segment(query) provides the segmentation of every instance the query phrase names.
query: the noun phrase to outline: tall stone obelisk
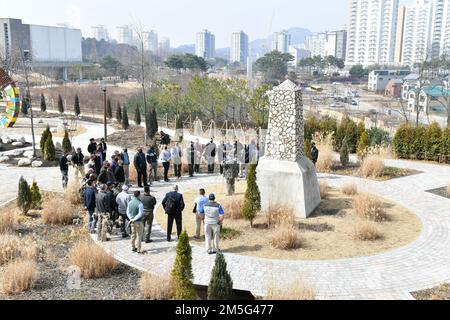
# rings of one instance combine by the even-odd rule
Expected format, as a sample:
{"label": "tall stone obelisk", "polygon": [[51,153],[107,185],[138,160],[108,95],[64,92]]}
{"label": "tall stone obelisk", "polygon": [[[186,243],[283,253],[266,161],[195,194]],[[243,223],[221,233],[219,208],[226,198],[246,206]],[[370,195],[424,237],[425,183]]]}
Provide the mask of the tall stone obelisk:
{"label": "tall stone obelisk", "polygon": [[317,207],[321,201],[316,171],[312,162],[304,156],[304,126],[302,96],[301,89],[290,80],[286,80],[279,86],[268,92],[270,103],[269,123],[266,140],[265,155],[260,161],[257,168],[257,182],[261,195],[262,212],[266,212],[272,207],[292,207],[297,217],[306,219]]}

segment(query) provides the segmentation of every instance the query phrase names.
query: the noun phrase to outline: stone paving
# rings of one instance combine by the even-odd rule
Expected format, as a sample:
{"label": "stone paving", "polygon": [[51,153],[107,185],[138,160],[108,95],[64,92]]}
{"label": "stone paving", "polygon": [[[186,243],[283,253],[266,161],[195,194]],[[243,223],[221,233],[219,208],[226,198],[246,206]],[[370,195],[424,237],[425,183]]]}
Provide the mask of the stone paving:
{"label": "stone paving", "polygon": [[[373,256],[339,260],[295,261],[271,260],[225,253],[226,260],[236,289],[248,290],[257,295],[264,296],[269,285],[288,283],[299,278],[306,281],[315,287],[319,299],[412,299],[410,292],[425,289],[450,281],[450,200],[427,192],[427,190],[446,186],[450,179],[450,166],[442,166],[426,163],[395,160],[386,160],[386,165],[417,170],[423,173],[382,182],[319,173],[319,178],[326,180],[329,185],[337,187],[349,182],[355,182],[360,190],[378,195],[402,205],[417,215],[423,223],[422,235],[413,243],[408,246]],[[155,242],[142,245],[146,253],[142,255],[132,253],[129,240],[116,239],[101,244],[120,261],[143,271],[147,271],[157,275],[164,275],[170,272],[175,256],[176,242],[167,243],[165,233],[155,220],[153,238]],[[19,168],[6,168],[0,165],[1,182],[14,182],[12,186],[5,183],[0,184],[0,204],[16,196],[16,182],[20,174],[30,179],[36,177],[43,189],[60,190],[60,177],[58,168],[27,169]],[[207,286],[215,257],[206,254],[203,247],[193,246],[193,261],[194,283]],[[184,178],[178,184],[182,192],[224,182],[221,177],[202,175],[192,179]],[[152,192],[160,202],[164,194],[173,187],[173,183],[156,183],[152,188]],[[81,140],[91,135],[96,136],[96,130],[101,137],[101,126],[92,125],[94,130],[79,140],[84,145],[86,140]],[[189,203],[185,214],[189,214]]]}

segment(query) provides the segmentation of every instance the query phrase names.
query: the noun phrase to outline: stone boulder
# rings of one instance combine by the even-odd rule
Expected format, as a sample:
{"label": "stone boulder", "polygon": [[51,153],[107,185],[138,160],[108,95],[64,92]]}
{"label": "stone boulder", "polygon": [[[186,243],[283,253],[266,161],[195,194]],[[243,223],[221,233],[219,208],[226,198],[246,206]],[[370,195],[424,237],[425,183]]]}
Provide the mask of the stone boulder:
{"label": "stone boulder", "polygon": [[20,159],[18,162],[18,166],[21,167],[26,167],[31,165],[31,160],[29,159]]}
{"label": "stone boulder", "polygon": [[4,136],[1,137],[1,142],[5,144],[10,144],[12,141],[9,136],[4,135]]}
{"label": "stone boulder", "polygon": [[22,142],[18,141],[14,142],[11,144],[15,147],[23,147],[24,145]]}
{"label": "stone boulder", "polygon": [[31,166],[36,168],[37,167],[42,167],[43,163],[44,162],[39,161],[35,160],[37,161],[33,161],[31,164]]}
{"label": "stone boulder", "polygon": [[23,150],[15,150],[11,152],[11,155],[14,157],[19,157],[23,156],[24,152]]}
{"label": "stone boulder", "polygon": [[1,156],[0,159],[0,163],[4,163],[9,161],[9,157],[7,156]]}
{"label": "stone boulder", "polygon": [[30,159],[34,157],[33,152],[34,151],[25,151],[23,155],[25,157]]}

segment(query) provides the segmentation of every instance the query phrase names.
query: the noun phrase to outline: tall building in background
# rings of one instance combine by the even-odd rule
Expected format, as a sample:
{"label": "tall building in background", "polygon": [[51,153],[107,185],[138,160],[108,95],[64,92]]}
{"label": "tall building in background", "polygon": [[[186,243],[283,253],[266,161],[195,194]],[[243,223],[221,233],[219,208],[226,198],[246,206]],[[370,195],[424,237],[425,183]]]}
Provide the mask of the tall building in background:
{"label": "tall building in background", "polygon": [[402,44],[401,63],[404,65],[412,65],[417,62],[420,62],[430,57],[429,50],[431,46],[432,26],[433,5],[431,1],[427,0],[416,0],[415,4],[406,7],[403,31]]}
{"label": "tall building in background", "polygon": [[396,35],[396,44],[394,56],[394,63],[397,64],[401,64],[402,60],[403,40],[404,32],[405,20],[406,6],[402,5],[399,7],[397,20]]}
{"label": "tall building in background", "polygon": [[117,42],[120,44],[125,44],[132,45],[134,44],[133,39],[133,32],[132,30],[129,26],[125,25],[126,26],[121,26],[117,27]]}
{"label": "tall building in background", "polygon": [[144,50],[150,51],[157,54],[159,46],[158,35],[156,31],[154,30],[149,31],[143,32],[144,44]]}
{"label": "tall building in background", "polygon": [[206,29],[201,32],[197,33],[196,46],[196,55],[203,58],[207,60],[209,59],[213,59],[215,56],[215,37],[211,32]]}
{"label": "tall building in background", "polygon": [[99,41],[103,40],[108,41],[109,41],[109,36],[107,28],[103,25],[96,25],[98,26],[93,26],[91,27],[92,31],[92,37]]}
{"label": "tall building in background", "polygon": [[280,32],[276,32],[273,34],[272,45],[272,51],[278,51],[282,53],[288,53],[289,49],[290,44],[291,46],[291,35],[285,30],[284,30]]}
{"label": "tall building in background", "polygon": [[374,64],[389,64],[394,62],[397,23],[399,0],[349,0],[350,7],[349,8],[350,13],[348,22],[346,63],[349,65],[361,64],[366,66]]}
{"label": "tall building in background", "polygon": [[432,31],[431,51],[431,55],[434,59],[444,54],[450,54],[450,0],[434,0],[433,4],[434,8],[433,12]]}
{"label": "tall building in background", "polygon": [[345,60],[346,53],[347,37],[347,31],[343,30],[339,31],[328,31],[317,33],[307,37],[305,41],[305,45],[307,50],[311,52],[311,56],[319,56],[324,57],[329,56],[333,56],[337,58]]}
{"label": "tall building in background", "polygon": [[303,44],[301,45],[291,45],[288,52],[294,57],[294,60],[288,63],[290,66],[297,67],[300,61],[305,58],[310,57],[311,57],[311,51],[307,50],[305,45]]}
{"label": "tall building in background", "polygon": [[247,62],[247,58],[249,54],[249,46],[248,35],[242,31],[240,31],[232,34],[232,38],[230,54],[230,63],[235,63],[235,62],[239,63],[245,66]]}

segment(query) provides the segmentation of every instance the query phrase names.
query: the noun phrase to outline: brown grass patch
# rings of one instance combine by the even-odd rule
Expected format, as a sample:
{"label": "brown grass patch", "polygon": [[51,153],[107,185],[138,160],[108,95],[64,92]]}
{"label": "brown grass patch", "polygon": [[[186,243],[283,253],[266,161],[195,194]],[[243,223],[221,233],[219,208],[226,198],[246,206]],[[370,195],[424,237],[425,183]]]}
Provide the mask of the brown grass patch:
{"label": "brown grass patch", "polygon": [[352,183],[351,183],[344,185],[341,189],[341,191],[344,195],[353,196],[357,194],[358,192],[358,190],[356,184]]}
{"label": "brown grass patch", "polygon": [[367,194],[363,193],[356,196],[353,202],[353,209],[357,216],[373,221],[380,222],[387,220],[387,216],[385,211],[383,207],[383,203],[377,199]]}
{"label": "brown grass patch", "polygon": [[383,237],[378,227],[375,223],[366,221],[361,221],[356,224],[353,236],[354,241],[355,240],[368,241],[374,241],[379,239]]}
{"label": "brown grass patch", "polygon": [[293,225],[295,222],[295,216],[294,211],[292,207],[275,207],[271,206],[270,205],[269,210],[266,214],[266,224],[271,228],[273,228],[284,224],[287,225]]}
{"label": "brown grass patch", "polygon": [[320,181],[318,182],[319,188],[320,196],[322,199],[326,199],[327,198],[329,186],[328,185],[325,181]]}
{"label": "brown grass patch", "polygon": [[43,204],[42,217],[43,222],[47,225],[67,225],[72,223],[76,215],[75,209],[74,208],[69,201],[63,199],[53,198],[48,200]]}
{"label": "brown grass patch", "polygon": [[34,260],[38,258],[39,254],[39,249],[35,241],[30,238],[21,238],[15,235],[9,234],[0,234],[0,265],[4,264],[19,258],[23,258],[29,260]]}
{"label": "brown grass patch", "polygon": [[68,202],[73,205],[78,205],[82,204],[82,200],[81,195],[79,191],[81,187],[80,183],[78,179],[73,179],[68,185],[67,189],[65,191],[64,196],[64,200]]}
{"label": "brown grass patch", "polygon": [[324,172],[328,173],[332,172],[335,163],[334,158],[335,160],[333,149],[332,134],[325,137],[321,137],[320,135],[315,135],[314,139],[319,150],[319,155],[318,160],[316,164],[316,168],[318,172]]}
{"label": "brown grass patch", "polygon": [[10,295],[18,294],[30,290],[38,279],[38,272],[36,262],[32,260],[17,260],[9,263],[6,269],[2,275],[2,289],[5,294]]}
{"label": "brown grass patch", "polygon": [[299,248],[301,244],[299,233],[293,225],[283,223],[275,228],[272,235],[270,242],[273,248],[284,250],[290,250]]}
{"label": "brown grass patch", "polygon": [[243,211],[242,211],[244,203],[244,198],[240,197],[233,196],[222,203],[223,208],[226,214],[226,218],[228,219],[235,220],[243,219]]}
{"label": "brown grass patch", "polygon": [[383,174],[385,167],[383,159],[379,156],[373,155],[369,156],[367,156],[362,162],[360,169],[360,175],[365,178],[371,177],[374,178],[381,177]]}
{"label": "brown grass patch", "polygon": [[158,277],[153,275],[149,273],[143,273],[140,280],[139,284],[141,293],[144,298],[150,300],[169,300],[171,291],[171,282],[169,277]]}
{"label": "brown grass patch", "polygon": [[16,216],[15,212],[11,210],[7,210],[7,211],[0,212],[0,233],[6,233],[13,232],[14,230],[14,225],[16,220]]}
{"label": "brown grass patch", "polygon": [[269,300],[316,300],[316,293],[314,288],[308,284],[301,280],[299,280],[289,283],[289,285],[281,286],[269,286],[266,299]]}
{"label": "brown grass patch", "polygon": [[450,196],[450,182],[447,186],[447,190],[446,188],[448,196]]}
{"label": "brown grass patch", "polygon": [[117,266],[115,259],[104,251],[101,247],[95,244],[91,241],[84,241],[75,245],[69,252],[69,262],[79,267],[81,272],[82,277],[87,279],[104,277],[115,270]]}

